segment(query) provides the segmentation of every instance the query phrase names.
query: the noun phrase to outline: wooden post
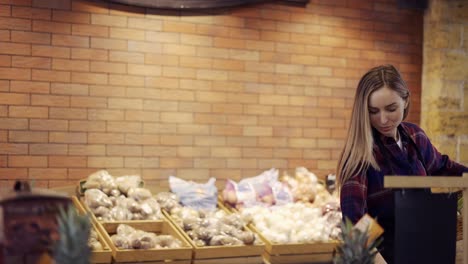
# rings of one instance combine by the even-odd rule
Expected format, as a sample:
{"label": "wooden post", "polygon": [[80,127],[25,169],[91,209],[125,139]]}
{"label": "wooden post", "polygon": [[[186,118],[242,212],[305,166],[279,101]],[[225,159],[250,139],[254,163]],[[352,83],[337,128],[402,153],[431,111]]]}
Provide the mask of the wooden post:
{"label": "wooden post", "polygon": [[443,177],[435,176],[431,177],[417,176],[386,176],[384,179],[384,188],[435,188],[439,193],[441,189],[446,190],[443,192],[450,192],[450,190],[457,190],[461,189],[463,192],[463,209],[462,213],[463,219],[463,263],[468,264],[468,194],[468,173],[464,173],[462,177],[453,176],[447,177]]}

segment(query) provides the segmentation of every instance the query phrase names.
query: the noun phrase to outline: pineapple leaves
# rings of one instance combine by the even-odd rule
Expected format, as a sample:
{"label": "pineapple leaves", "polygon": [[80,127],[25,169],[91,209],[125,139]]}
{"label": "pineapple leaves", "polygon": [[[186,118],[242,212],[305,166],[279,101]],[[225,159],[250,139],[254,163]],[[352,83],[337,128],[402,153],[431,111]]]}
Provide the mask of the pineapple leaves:
{"label": "pineapple leaves", "polygon": [[381,237],[368,243],[369,236],[368,233],[368,229],[364,232],[356,228],[353,228],[352,222],[347,218],[342,222],[341,227],[342,231],[341,236],[342,243],[337,246],[335,255],[333,260],[335,264],[373,264],[375,261],[375,257],[378,252],[377,247],[383,242],[383,237]]}
{"label": "pineapple leaves", "polygon": [[87,243],[88,241],[91,225],[90,219],[88,215],[79,215],[75,208],[72,206],[59,207],[59,213],[57,217],[58,224],[59,240],[56,241],[53,247],[53,256],[56,264],[90,264],[91,250]]}

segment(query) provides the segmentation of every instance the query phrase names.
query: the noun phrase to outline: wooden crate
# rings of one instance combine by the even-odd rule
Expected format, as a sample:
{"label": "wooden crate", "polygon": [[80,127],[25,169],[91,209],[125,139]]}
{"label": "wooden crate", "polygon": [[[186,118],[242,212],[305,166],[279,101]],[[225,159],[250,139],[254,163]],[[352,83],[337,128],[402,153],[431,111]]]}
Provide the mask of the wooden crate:
{"label": "wooden crate", "polygon": [[[95,222],[91,219],[92,225],[92,227],[96,232],[98,236],[98,241],[102,244],[103,248],[102,250],[93,250],[91,253],[91,263],[101,264],[102,263],[111,263],[112,259],[112,252],[107,242],[104,238],[103,235],[100,230],[97,226]],[[83,214],[87,213],[85,209],[84,209],[76,196],[72,196],[72,201],[74,205],[77,209],[79,213]]]}
{"label": "wooden crate", "polygon": [[[263,243],[259,245],[249,245],[227,246],[210,246],[200,247],[195,244],[189,236],[182,228],[178,226],[174,219],[165,211],[162,212],[178,231],[191,245],[193,249],[192,264],[237,264],[241,263],[244,264],[263,264],[263,254],[265,250]],[[251,231],[247,226],[246,229]]]}
{"label": "wooden crate", "polygon": [[333,255],[338,242],[309,243],[311,244],[300,243],[282,244],[273,243],[266,238],[257,230],[253,224],[250,224],[249,227],[256,232],[265,244],[265,251],[263,255],[266,262],[273,264],[288,264],[311,263],[332,263]]}
{"label": "wooden crate", "polygon": [[146,249],[148,250],[140,249],[118,249],[113,243],[111,239],[111,235],[115,234],[118,225],[114,225],[105,227],[101,225],[101,230],[104,234],[104,238],[108,243],[112,251],[112,255],[115,263],[136,263],[143,262],[146,264],[153,263],[190,264],[192,257],[192,247],[170,222],[166,221],[162,221],[157,223],[138,224],[129,222],[125,224],[144,231],[167,235],[171,235],[182,241],[182,248],[166,249]]}
{"label": "wooden crate", "polygon": [[156,225],[157,225],[161,226],[164,221],[164,219],[160,220],[138,220],[116,221],[102,221],[98,220],[86,203],[84,202],[83,197],[79,197],[81,198],[77,198],[78,202],[85,211],[91,215],[94,222],[99,224],[103,226],[105,230],[116,230],[117,226],[120,224],[126,224],[130,225],[135,228],[144,230],[147,226]]}
{"label": "wooden crate", "polygon": [[[265,244],[265,251],[263,256],[266,263],[275,264],[280,264],[319,263],[332,263],[333,255],[338,242],[314,243],[306,244],[302,243],[280,244],[274,243],[270,241],[256,228],[254,224],[249,224],[248,227],[259,235]],[[219,196],[218,202],[227,210],[231,212],[239,212],[237,209],[224,202],[221,196]]]}

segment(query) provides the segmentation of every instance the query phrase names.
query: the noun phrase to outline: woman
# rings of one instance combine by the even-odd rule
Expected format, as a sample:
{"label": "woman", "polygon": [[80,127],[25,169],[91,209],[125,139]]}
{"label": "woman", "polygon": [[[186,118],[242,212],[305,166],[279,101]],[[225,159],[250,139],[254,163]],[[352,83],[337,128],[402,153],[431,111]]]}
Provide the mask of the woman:
{"label": "woman", "polygon": [[361,79],[357,88],[346,144],[339,160],[337,171],[341,200],[341,208],[344,216],[348,217],[355,223],[366,213],[377,219],[385,230],[382,254],[388,263],[393,263],[394,207],[393,194],[391,190],[383,187],[383,175],[462,175],[468,168],[451,160],[445,155],[440,154],[434,147],[422,129],[414,124],[402,122],[408,114],[410,103],[410,92],[405,82],[396,68],[391,65],[383,65],[370,70]]}

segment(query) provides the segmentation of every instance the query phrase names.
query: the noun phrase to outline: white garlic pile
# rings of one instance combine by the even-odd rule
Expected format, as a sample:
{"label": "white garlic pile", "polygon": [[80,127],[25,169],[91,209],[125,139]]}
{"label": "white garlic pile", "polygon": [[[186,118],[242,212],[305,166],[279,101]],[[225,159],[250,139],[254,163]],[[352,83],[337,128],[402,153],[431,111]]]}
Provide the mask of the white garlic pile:
{"label": "white garlic pile", "polygon": [[331,218],[326,214],[322,215],[322,208],[312,206],[305,203],[293,203],[280,206],[275,206],[268,208],[257,206],[243,209],[241,213],[243,218],[251,221],[255,226],[267,239],[273,243],[287,244],[288,243],[303,243],[326,242],[330,241],[330,236],[333,229],[340,223],[335,223],[337,220],[330,221]]}

